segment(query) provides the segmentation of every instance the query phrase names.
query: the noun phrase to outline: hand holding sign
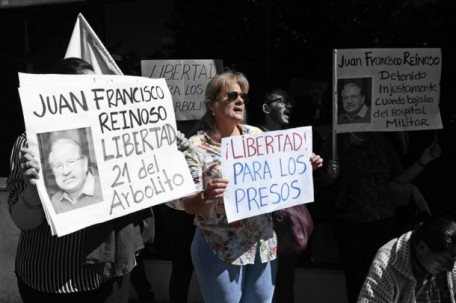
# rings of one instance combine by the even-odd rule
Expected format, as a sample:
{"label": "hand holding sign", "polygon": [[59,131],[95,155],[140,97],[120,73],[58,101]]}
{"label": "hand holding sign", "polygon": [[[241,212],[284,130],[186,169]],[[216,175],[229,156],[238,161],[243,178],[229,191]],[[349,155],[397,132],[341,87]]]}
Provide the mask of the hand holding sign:
{"label": "hand holding sign", "polygon": [[226,188],[229,182],[229,180],[228,179],[220,178],[215,178],[208,180],[206,184],[205,193],[207,197],[207,201],[213,201],[217,199],[223,199]]}
{"label": "hand holding sign", "polygon": [[40,167],[38,162],[34,155],[34,153],[28,148],[23,147],[20,151],[21,151],[21,167],[23,175],[23,179],[24,179],[26,183],[28,183],[34,186],[39,178]]}
{"label": "hand holding sign", "polygon": [[312,153],[310,160],[313,170],[317,169],[323,166],[323,158],[319,155],[314,154],[316,153]]}
{"label": "hand holding sign", "polygon": [[423,167],[427,165],[441,156],[441,148],[440,144],[436,141],[434,140],[429,146],[425,148],[422,154],[419,159],[418,164]]}

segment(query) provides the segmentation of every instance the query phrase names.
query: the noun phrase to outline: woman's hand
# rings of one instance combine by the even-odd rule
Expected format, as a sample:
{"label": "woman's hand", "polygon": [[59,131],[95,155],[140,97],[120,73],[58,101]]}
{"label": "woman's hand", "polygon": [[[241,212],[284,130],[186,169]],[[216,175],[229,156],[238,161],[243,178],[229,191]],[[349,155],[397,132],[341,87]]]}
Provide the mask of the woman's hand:
{"label": "woman's hand", "polygon": [[178,130],[177,131],[176,135],[177,143],[177,147],[179,151],[183,152],[187,150],[191,145],[192,144],[190,140],[186,138],[184,134]]}
{"label": "woman's hand", "polygon": [[200,193],[187,197],[183,199],[183,205],[186,212],[190,214],[201,214],[208,213],[213,207],[212,202],[218,199],[222,199],[227,185],[229,181],[223,178],[214,178],[210,179],[206,182],[206,186],[204,190],[206,195],[206,199],[203,199]]}
{"label": "woman's hand", "polygon": [[40,168],[39,163],[36,159],[34,153],[28,148],[24,148],[24,147],[20,149],[21,153],[21,167],[23,179],[26,184],[35,185],[39,177]]}
{"label": "woman's hand", "polygon": [[317,155],[314,153],[311,154],[310,160],[313,170],[317,170],[315,169],[322,167],[323,163],[323,158],[320,157],[322,156]]}
{"label": "woman's hand", "polygon": [[208,200],[211,200],[222,199],[226,190],[227,184],[229,183],[228,179],[220,178],[214,178],[207,181],[205,190]]}

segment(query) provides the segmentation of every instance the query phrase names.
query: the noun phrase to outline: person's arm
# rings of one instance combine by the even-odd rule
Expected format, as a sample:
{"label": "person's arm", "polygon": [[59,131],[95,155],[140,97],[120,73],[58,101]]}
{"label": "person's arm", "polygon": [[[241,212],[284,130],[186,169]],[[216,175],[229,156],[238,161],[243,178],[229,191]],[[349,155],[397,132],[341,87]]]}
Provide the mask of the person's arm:
{"label": "person's arm", "polygon": [[[192,137],[190,140],[191,147],[185,153],[186,161],[194,182],[197,193],[183,198],[182,200],[182,204],[185,211],[190,214],[202,214],[207,212],[214,207],[215,200],[222,199],[225,191],[228,180],[221,178],[214,178],[206,180],[204,179],[203,170],[203,162],[202,158],[206,157],[206,150],[198,148],[201,144],[201,143],[199,138]],[[215,167],[220,164],[213,163]]]}
{"label": "person's arm", "polygon": [[182,200],[183,206],[185,211],[189,214],[198,214],[207,213],[212,206],[211,203],[206,203],[207,201],[202,198],[202,196],[201,192],[194,195],[186,197]]}
{"label": "person's arm", "polygon": [[394,285],[395,281],[394,276],[397,271],[393,270],[388,262],[389,262],[388,258],[379,251],[373,261],[370,268],[359,294],[357,303],[388,303],[395,302],[393,296],[398,293],[394,290],[401,289],[396,285]]}
{"label": "person's arm", "polygon": [[[314,177],[316,182],[320,186],[324,187],[328,187],[334,184],[338,177],[340,173],[340,164],[337,158],[333,159],[331,158],[332,153],[332,144],[329,144],[327,135],[324,140],[322,136],[319,131],[314,131],[313,138],[314,142],[313,147],[317,149],[318,153],[324,160],[320,169],[314,170]],[[329,157],[329,161],[327,160]]]}
{"label": "person's arm", "polygon": [[207,182],[205,189],[195,195],[189,196],[183,199],[183,204],[186,212],[190,214],[198,214],[205,213],[213,207],[212,203],[219,199],[223,199],[224,193],[229,180],[222,178],[213,178]]}
{"label": "person's arm", "polygon": [[24,190],[23,194],[19,197],[19,201],[15,203],[15,204],[11,210],[11,216],[13,221],[18,228],[24,231],[31,230],[36,228],[40,226],[45,220],[45,216],[43,208],[37,191],[36,186],[29,186]]}
{"label": "person's arm", "polygon": [[430,146],[426,147],[417,161],[415,162],[401,173],[394,177],[394,181],[403,184],[408,183],[414,180],[423,170],[428,164],[435,160],[439,158],[441,154],[441,148],[439,144],[434,141]]}
{"label": "person's arm", "polygon": [[45,215],[36,186],[36,181],[39,177],[39,164],[29,149],[25,147],[27,143],[25,137],[19,137],[13,149],[10,161],[10,174],[7,181],[7,188],[9,192],[8,202],[11,217],[16,226],[20,229],[24,231],[30,230],[38,227],[45,221]]}

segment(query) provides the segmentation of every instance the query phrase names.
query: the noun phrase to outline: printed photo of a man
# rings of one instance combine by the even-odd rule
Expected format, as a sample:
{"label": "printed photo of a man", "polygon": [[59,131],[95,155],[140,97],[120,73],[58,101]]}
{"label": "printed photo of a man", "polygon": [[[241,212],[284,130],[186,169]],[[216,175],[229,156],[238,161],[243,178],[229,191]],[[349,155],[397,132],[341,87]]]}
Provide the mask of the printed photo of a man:
{"label": "printed photo of a man", "polygon": [[339,79],[338,83],[339,99],[339,103],[338,124],[359,123],[371,123],[371,78],[353,78],[351,79]]}
{"label": "printed photo of a man", "polygon": [[[90,129],[80,129],[72,131],[55,132],[43,138],[43,141],[49,141],[49,149],[47,155],[47,163],[51,173],[47,173],[48,192],[56,214],[62,213],[97,203],[103,201],[100,179],[96,167],[92,163],[89,151],[88,141],[92,142]],[[90,136],[89,141],[86,136]]]}

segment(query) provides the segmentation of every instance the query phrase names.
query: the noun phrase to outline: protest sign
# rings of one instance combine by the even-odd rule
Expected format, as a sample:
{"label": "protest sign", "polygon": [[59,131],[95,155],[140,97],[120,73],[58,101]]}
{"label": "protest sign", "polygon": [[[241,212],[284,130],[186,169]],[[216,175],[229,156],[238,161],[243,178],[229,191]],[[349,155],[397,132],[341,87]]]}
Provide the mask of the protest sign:
{"label": "protest sign", "polygon": [[[29,146],[41,164],[40,177],[37,187],[52,229],[59,237],[91,225],[107,221],[139,210],[182,197],[195,192],[195,187],[183,154],[177,150],[175,117],[170,93],[164,79],[150,79],[142,77],[129,77],[102,75],[58,75],[58,83],[55,79],[56,75],[42,75],[20,74],[20,94]],[[85,176],[90,180],[90,199],[69,201],[65,197],[71,197],[72,185]],[[80,146],[77,155],[71,156],[69,149],[68,138]],[[59,149],[55,148],[54,142],[60,142]],[[75,77],[79,77],[77,82],[73,82]],[[85,172],[78,175],[77,170]]]}
{"label": "protest sign", "polygon": [[[333,104],[334,128],[336,133],[359,131],[399,131],[441,129],[442,125],[439,108],[441,67],[442,67],[441,49],[426,49],[342,49],[334,50],[334,100]],[[354,106],[355,101],[365,105],[358,115],[354,118],[346,113],[350,110],[344,108],[341,95],[343,88],[348,83],[360,84],[361,92],[344,97],[352,103],[346,106]]]}
{"label": "protest sign", "polygon": [[142,76],[150,78],[165,78],[173,98],[175,112],[177,121],[188,120],[196,120],[201,118],[205,112],[204,97],[205,91],[207,84],[217,73],[222,71],[223,65],[222,60],[141,60],[141,68]]}
{"label": "protest sign", "polygon": [[312,152],[312,127],[301,127],[291,129],[244,136],[235,136],[223,138],[221,143],[222,167],[222,176],[230,180],[224,194],[224,204],[228,222],[232,222],[296,205],[314,201],[312,170],[310,159]]}

